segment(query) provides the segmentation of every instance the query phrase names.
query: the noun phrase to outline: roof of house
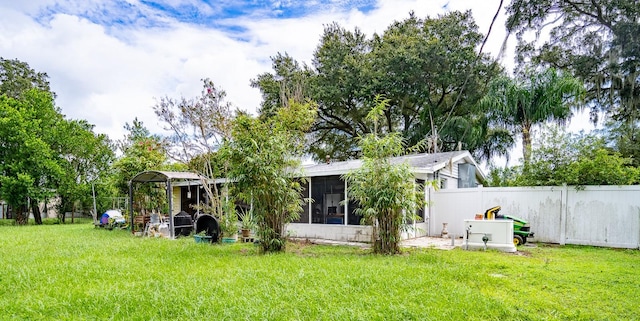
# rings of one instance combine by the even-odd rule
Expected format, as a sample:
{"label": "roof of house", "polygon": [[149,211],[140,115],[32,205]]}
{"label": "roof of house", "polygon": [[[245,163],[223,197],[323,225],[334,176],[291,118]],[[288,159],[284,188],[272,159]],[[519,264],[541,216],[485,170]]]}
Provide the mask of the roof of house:
{"label": "roof of house", "polygon": [[[484,179],[484,175],[471,155],[468,151],[454,151],[450,152],[412,154],[392,158],[390,162],[397,164],[406,162],[411,168],[414,173],[430,174],[447,167],[451,168],[453,164],[463,160],[467,163],[473,164],[476,168],[476,174],[479,178]],[[204,178],[196,173],[188,172],[146,171],[138,174],[130,181],[135,182],[159,182],[174,181],[173,186],[185,186],[193,184],[191,181],[198,181]],[[350,160],[348,161],[340,161],[327,163],[313,164],[303,166],[303,175],[307,177],[311,177],[335,175],[341,175],[360,167],[363,161],[359,160]],[[210,183],[222,183],[226,179],[209,180]]]}
{"label": "roof of house", "polygon": [[130,180],[133,182],[164,182],[174,180],[199,180],[203,178],[196,173],[188,172],[182,172],[160,171],[155,171],[151,170],[139,173]]}
{"label": "roof of house", "polygon": [[[430,174],[453,164],[461,160],[476,166],[476,173],[483,179],[484,175],[480,170],[476,162],[468,151],[453,151],[451,152],[413,154],[391,158],[391,162],[395,164],[406,162],[412,169],[414,173],[421,173]],[[340,175],[344,174],[351,170],[359,168],[362,164],[362,160],[350,160],[348,161],[342,161],[309,165],[303,166],[305,176],[312,177],[317,176]]]}

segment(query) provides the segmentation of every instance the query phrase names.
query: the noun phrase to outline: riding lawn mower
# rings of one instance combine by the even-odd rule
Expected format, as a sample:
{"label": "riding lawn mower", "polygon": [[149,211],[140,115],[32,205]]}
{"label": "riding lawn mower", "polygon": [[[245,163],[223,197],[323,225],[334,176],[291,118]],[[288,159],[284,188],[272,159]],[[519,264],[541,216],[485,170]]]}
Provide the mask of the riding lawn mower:
{"label": "riding lawn mower", "polygon": [[515,216],[499,214],[500,209],[501,211],[501,206],[495,206],[485,211],[484,216],[484,220],[499,219],[505,219],[512,220],[514,225],[513,229],[514,233],[513,238],[514,245],[518,246],[526,243],[528,238],[534,237],[534,232],[530,232],[530,226],[527,221],[524,220]]}

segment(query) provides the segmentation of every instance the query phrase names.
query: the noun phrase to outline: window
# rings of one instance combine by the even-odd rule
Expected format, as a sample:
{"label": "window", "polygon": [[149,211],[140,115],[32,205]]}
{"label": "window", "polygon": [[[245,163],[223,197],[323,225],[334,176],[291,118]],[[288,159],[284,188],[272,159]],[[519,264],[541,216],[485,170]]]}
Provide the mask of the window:
{"label": "window", "polygon": [[[425,210],[424,204],[423,206],[418,207],[416,210],[416,216],[418,217],[417,222],[424,222],[425,214],[424,216]],[[416,188],[418,188],[423,191],[422,196],[424,200],[424,198],[425,180],[421,179],[416,179]]]}
{"label": "window", "polygon": [[356,214],[356,210],[359,206],[359,204],[353,200],[349,200],[348,207],[348,225],[361,225],[362,216]]}
{"label": "window", "polygon": [[301,184],[303,188],[301,195],[303,199],[302,212],[300,213],[300,217],[296,220],[293,221],[293,223],[309,223],[309,183],[310,182],[306,181],[305,182],[301,182]]}
{"label": "window", "polygon": [[475,178],[476,170],[475,166],[473,164],[466,163],[462,164],[458,164],[458,188],[472,188],[477,187],[477,183]]}
{"label": "window", "polygon": [[345,215],[344,214],[344,204],[341,204],[345,198],[344,189],[345,185],[338,175],[333,176],[321,177],[315,177],[311,178],[312,218],[312,223],[323,224],[344,224]]}

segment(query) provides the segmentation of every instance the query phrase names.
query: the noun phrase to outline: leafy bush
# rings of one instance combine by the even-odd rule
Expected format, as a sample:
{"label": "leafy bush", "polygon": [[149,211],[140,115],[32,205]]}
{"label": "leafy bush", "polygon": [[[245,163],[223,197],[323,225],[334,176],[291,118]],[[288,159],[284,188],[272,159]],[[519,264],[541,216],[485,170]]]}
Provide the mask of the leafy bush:
{"label": "leafy bush", "polygon": [[537,144],[533,150],[530,163],[524,166],[516,166],[509,168],[493,168],[489,178],[489,186],[557,186],[565,184],[574,186],[597,185],[631,185],[640,183],[640,169],[632,166],[632,160],[624,157],[607,147],[603,139],[594,135],[568,133],[558,126],[547,126]]}
{"label": "leafy bush", "polygon": [[359,204],[356,213],[363,216],[363,220],[373,225],[373,234],[374,252],[384,254],[395,254],[400,252],[401,231],[412,217],[404,213],[413,213],[412,209],[422,204],[422,192],[414,185],[414,176],[407,164],[392,164],[389,158],[401,155],[405,150],[402,138],[399,133],[394,132],[379,138],[377,132],[377,121],[386,108],[387,101],[377,97],[377,104],[366,117],[374,123],[375,132],[360,138],[359,144],[363,154],[363,163],[361,167],[344,175],[348,188],[348,196]]}
{"label": "leafy bush", "polygon": [[229,160],[230,167],[229,176],[233,182],[232,187],[239,199],[253,206],[253,213],[257,223],[257,233],[262,250],[266,252],[276,252],[285,250],[286,244],[285,224],[289,223],[298,218],[302,208],[302,186],[299,179],[300,161],[305,145],[305,134],[315,119],[316,109],[313,104],[302,104],[291,101],[288,105],[280,108],[274,116],[267,118],[257,118],[247,115],[240,115],[233,120],[232,140],[226,143],[222,150],[223,155]]}

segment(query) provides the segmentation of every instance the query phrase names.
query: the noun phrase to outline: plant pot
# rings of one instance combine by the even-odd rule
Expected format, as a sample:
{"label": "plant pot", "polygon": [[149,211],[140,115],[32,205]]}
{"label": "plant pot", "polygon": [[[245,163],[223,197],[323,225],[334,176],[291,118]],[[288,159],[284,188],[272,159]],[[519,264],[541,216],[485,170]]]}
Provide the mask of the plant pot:
{"label": "plant pot", "polygon": [[242,237],[247,238],[245,237],[250,237],[250,235],[251,229],[243,229],[241,230],[242,236]]}
{"label": "plant pot", "polygon": [[222,237],[222,243],[235,243],[237,238],[238,237]]}
{"label": "plant pot", "polygon": [[211,243],[212,236],[206,235],[194,235],[194,239],[196,243]]}

